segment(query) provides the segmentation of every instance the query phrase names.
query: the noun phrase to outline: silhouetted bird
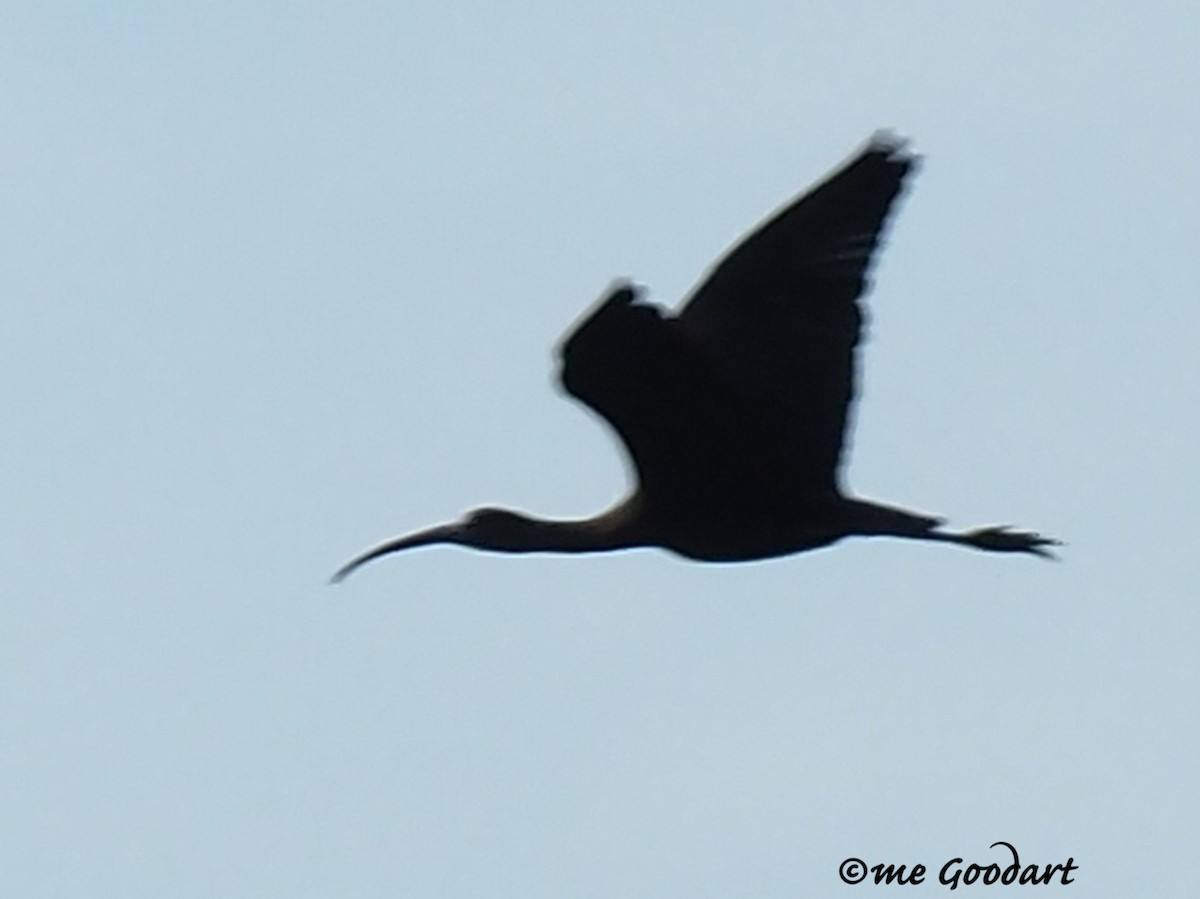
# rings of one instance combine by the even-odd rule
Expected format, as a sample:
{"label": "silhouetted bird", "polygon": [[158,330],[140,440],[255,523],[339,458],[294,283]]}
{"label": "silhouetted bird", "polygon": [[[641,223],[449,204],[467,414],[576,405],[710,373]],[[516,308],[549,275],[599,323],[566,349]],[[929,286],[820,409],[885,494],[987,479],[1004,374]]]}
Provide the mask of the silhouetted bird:
{"label": "silhouetted bird", "polygon": [[547,521],[492,507],[475,510],[461,520],[390,540],[358,556],[333,575],[337,582],[368,561],[406,549],[442,542],[508,553],[609,551],[642,546],[659,546],[695,560],[726,562],[762,559],[823,547],[847,536],[887,536],[954,543],[982,550],[1052,556],[1045,548],[1058,542],[1034,533],[994,526],[957,534],[939,529],[942,519],[847,496],[838,481],[848,414],[855,392],[855,353],[864,318],[857,302],[888,212],[917,161],[893,135],[882,133],[822,183],[777,213],[727,254],[705,277],[676,317],[642,301],[634,285],[618,282],[563,342],[561,380],[566,391],[606,419],[623,440],[636,470],[637,484],[631,495],[608,511],[588,520]]}

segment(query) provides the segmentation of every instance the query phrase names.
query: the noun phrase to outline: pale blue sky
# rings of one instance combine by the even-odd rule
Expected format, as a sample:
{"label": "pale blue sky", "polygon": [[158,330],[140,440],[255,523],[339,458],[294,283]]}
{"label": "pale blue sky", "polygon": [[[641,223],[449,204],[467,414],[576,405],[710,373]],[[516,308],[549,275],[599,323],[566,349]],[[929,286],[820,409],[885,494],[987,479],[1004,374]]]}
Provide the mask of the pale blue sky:
{"label": "pale blue sky", "polygon": [[[1077,861],[1075,897],[1187,895],[1199,824],[1197,512],[1200,181],[1200,12],[1186,3],[617,3],[10,3],[0,35],[0,474],[0,893],[24,897],[805,897],[882,891],[839,883],[838,862],[997,861],[988,844],[1005,839],[1032,862]],[[624,461],[603,427],[554,389],[552,345],[614,276],[632,276],[672,303],[731,241],[883,127],[911,136],[925,157],[879,265],[849,482],[863,495],[949,516],[957,526],[1010,522],[1066,538],[1062,564],[879,540],[748,566],[701,566],[649,551],[590,558],[509,558],[439,548],[385,560],[333,589],[326,576],[363,545],[489,503],[563,516],[596,512],[624,490]],[[932,882],[906,894],[946,894]]]}

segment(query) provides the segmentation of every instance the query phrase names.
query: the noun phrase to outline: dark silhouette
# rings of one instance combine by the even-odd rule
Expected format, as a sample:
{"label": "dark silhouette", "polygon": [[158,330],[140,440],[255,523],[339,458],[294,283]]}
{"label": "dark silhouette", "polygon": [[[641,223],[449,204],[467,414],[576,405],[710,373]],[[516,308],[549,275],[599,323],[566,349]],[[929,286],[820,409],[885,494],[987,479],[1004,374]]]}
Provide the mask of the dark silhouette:
{"label": "dark silhouette", "polygon": [[847,536],[887,536],[954,543],[982,550],[1052,556],[1045,548],[1058,542],[1029,532],[994,526],[963,533],[939,531],[942,519],[850,497],[840,488],[839,473],[849,410],[855,394],[855,353],[864,319],[857,300],[866,287],[866,273],[890,208],[917,161],[891,134],[882,133],[821,184],[773,216],[716,264],[676,317],[642,301],[632,283],[618,283],[563,342],[561,380],[565,390],[600,414],[620,435],[636,468],[637,488],[613,509],[585,521],[544,521],[502,509],[482,508],[461,520],[385,542],[355,558],[333,576],[337,582],[367,562],[393,552],[440,542],[502,552],[590,552],[656,545],[695,560],[726,562],[762,559],[823,547]]}

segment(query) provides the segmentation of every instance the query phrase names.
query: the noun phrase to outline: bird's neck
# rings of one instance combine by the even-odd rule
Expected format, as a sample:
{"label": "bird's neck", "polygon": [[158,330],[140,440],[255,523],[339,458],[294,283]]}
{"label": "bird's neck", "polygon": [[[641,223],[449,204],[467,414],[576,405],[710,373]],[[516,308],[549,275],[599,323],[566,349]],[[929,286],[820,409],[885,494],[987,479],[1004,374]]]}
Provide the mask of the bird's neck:
{"label": "bird's neck", "polygon": [[636,518],[622,505],[600,515],[585,519],[542,519],[521,515],[522,532],[512,546],[500,548],[504,551],[574,553],[604,552],[647,545],[650,541],[641,533]]}

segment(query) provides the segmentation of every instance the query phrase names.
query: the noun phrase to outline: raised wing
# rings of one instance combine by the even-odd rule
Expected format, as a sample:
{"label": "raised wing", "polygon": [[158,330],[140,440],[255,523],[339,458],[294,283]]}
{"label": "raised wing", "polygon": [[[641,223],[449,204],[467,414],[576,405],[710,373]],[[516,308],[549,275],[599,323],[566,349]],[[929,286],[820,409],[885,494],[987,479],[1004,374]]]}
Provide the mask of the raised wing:
{"label": "raised wing", "polygon": [[676,319],[641,301],[632,285],[620,282],[569,334],[561,346],[563,387],[608,420],[630,452],[645,498],[680,512],[760,515],[765,504],[789,505],[836,490],[836,472],[848,409],[854,392],[854,351],[862,322],[856,299],[863,290],[865,274],[889,208],[914,160],[896,143],[878,136],[855,158],[813,190],[778,213],[738,245],[711,272]]}
{"label": "raised wing", "polygon": [[617,283],[595,309],[588,312],[563,342],[561,381],[566,390],[605,418],[621,437],[636,467],[642,491],[677,508],[719,469],[724,455],[714,446],[712,414],[723,402],[724,389],[712,377],[710,364],[700,350],[681,338],[677,321],[667,317],[659,307],[639,302],[636,289],[629,283]]}
{"label": "raised wing", "polygon": [[782,209],[732,249],[709,273],[684,306],[679,322],[736,390],[766,407],[785,432],[793,464],[804,473],[808,490],[835,490],[849,410],[856,391],[855,352],[864,319],[857,300],[867,287],[866,274],[893,204],[916,160],[895,137],[881,132],[866,147],[817,186]]}

